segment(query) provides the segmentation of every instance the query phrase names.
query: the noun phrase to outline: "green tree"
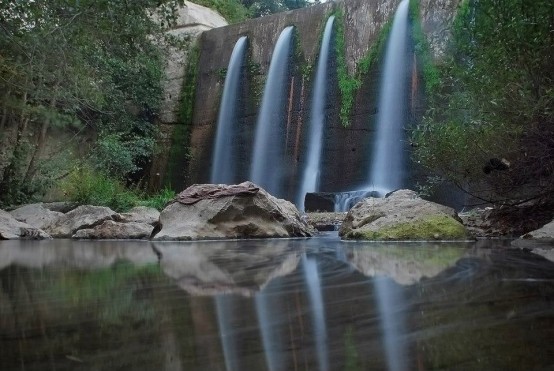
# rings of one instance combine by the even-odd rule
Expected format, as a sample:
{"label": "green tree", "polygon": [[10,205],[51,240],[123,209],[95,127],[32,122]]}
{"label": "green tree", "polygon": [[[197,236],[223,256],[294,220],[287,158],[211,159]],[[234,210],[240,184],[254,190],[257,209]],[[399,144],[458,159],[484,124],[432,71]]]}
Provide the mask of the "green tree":
{"label": "green tree", "polygon": [[[162,51],[157,45],[161,45],[162,27],[151,17],[155,12],[163,25],[172,23],[175,7],[183,1],[138,0],[133,2],[109,0],[78,0],[14,1],[0,0],[0,92],[1,129],[3,144],[0,154],[0,204],[19,203],[44,190],[46,186],[69,171],[73,166],[67,159],[71,157],[67,152],[73,147],[80,151],[91,165],[119,179],[124,179],[139,169],[139,165],[152,154],[155,131],[153,122],[159,108],[162,92]],[[84,142],[67,143],[61,148],[45,153],[48,131],[61,128],[78,134],[74,138],[89,138]]]}
{"label": "green tree", "polygon": [[419,162],[474,194],[488,201],[514,204],[526,200],[551,200],[554,195],[554,58],[554,3],[549,0],[475,0],[463,2],[454,25],[451,59],[441,67],[441,86],[430,99],[430,108],[424,121],[414,132],[415,156]]}

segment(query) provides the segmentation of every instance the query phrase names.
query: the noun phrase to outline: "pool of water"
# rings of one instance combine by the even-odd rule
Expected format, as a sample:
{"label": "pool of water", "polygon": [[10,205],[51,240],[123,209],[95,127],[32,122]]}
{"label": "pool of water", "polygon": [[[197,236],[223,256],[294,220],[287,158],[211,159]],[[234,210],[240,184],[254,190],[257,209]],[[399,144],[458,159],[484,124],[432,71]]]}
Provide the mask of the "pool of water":
{"label": "pool of water", "polygon": [[528,251],[507,249],[509,241],[466,243],[382,243],[342,242],[333,233],[310,239],[163,243],[110,241],[92,242],[63,240],[41,241],[0,241],[0,370],[549,370],[554,368],[554,263]]}

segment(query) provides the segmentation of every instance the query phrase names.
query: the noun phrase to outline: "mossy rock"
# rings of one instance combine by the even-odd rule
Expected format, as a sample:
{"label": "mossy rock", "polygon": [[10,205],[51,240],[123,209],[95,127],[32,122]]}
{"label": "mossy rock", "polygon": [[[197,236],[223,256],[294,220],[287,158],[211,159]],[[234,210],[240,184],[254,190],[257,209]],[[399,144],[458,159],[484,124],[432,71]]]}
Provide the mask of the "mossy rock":
{"label": "mossy rock", "polygon": [[405,240],[463,240],[468,238],[467,232],[465,228],[462,224],[451,217],[446,215],[432,215],[417,219],[411,222],[406,222],[381,228],[376,230],[367,229],[363,228],[349,231],[343,238],[350,239],[384,241]]}

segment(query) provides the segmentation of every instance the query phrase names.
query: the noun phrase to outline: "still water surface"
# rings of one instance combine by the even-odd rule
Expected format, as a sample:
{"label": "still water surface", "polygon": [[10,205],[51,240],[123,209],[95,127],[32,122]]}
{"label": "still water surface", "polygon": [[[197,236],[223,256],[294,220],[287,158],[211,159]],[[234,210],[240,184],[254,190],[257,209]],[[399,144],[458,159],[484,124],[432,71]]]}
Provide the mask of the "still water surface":
{"label": "still water surface", "polygon": [[502,242],[491,243],[408,244],[344,243],[333,234],[307,240],[257,240],[251,241],[155,243],[148,242],[10,241],[0,241],[0,370],[412,370],[554,370],[554,263],[527,251],[502,249]]}

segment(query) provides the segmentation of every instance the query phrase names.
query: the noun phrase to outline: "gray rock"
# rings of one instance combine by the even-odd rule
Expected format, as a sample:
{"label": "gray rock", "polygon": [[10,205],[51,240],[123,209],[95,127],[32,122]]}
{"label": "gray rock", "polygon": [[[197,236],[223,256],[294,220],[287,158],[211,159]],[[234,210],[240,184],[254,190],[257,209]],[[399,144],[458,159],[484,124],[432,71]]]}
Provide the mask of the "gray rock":
{"label": "gray rock", "polygon": [[149,207],[142,206],[138,206],[133,208],[127,212],[120,214],[120,221],[124,223],[134,222],[137,223],[144,223],[156,226],[159,222],[160,213],[157,209]]}
{"label": "gray rock", "polygon": [[[314,231],[300,216],[299,212],[293,204],[285,200],[275,198],[260,188],[257,193],[245,195],[229,195],[221,197],[208,197],[187,205],[177,202],[172,203],[161,212],[160,219],[161,229],[159,233],[155,235],[154,240],[186,240],[240,238],[301,237],[311,236]],[[210,187],[216,189],[219,185],[193,185],[185,191],[194,194],[198,190],[208,195]],[[240,185],[252,185],[249,181]]]}
{"label": "gray rock", "polygon": [[109,208],[97,206],[83,205],[65,214],[54,223],[47,227],[46,230],[52,237],[61,238],[68,238],[75,234],[77,230],[91,228],[93,228],[107,220],[112,220],[118,217],[118,214]]}
{"label": "gray rock", "polygon": [[512,241],[512,246],[523,248],[546,247],[554,247],[554,221],[551,222],[536,230],[523,235],[518,239]]}
{"label": "gray rock", "polygon": [[26,223],[36,228],[44,229],[55,222],[65,214],[56,211],[52,211],[47,208],[41,203],[37,203],[23,206],[11,211],[10,214],[16,219],[21,222]]}
{"label": "gray rock", "polygon": [[48,234],[42,230],[34,227],[28,224],[21,222],[17,220],[9,213],[0,209],[0,240],[23,239],[47,239],[51,237]]}
{"label": "gray rock", "polygon": [[74,239],[148,239],[150,236],[154,228],[151,224],[132,222],[126,223],[121,223],[110,220],[106,220],[101,224],[93,228],[81,229],[76,232],[72,237]]}
{"label": "gray rock", "polygon": [[453,209],[439,204],[424,200],[411,190],[398,190],[388,195],[384,198],[366,198],[355,205],[348,213],[339,231],[339,235],[345,239],[382,240],[459,240],[467,238],[468,232],[462,224]]}

